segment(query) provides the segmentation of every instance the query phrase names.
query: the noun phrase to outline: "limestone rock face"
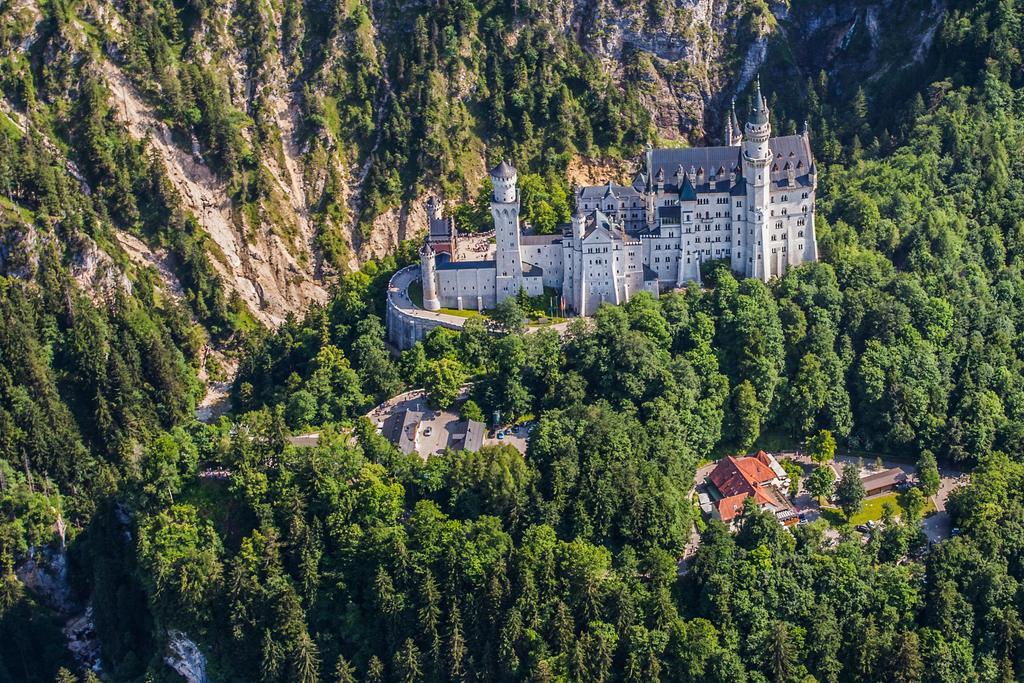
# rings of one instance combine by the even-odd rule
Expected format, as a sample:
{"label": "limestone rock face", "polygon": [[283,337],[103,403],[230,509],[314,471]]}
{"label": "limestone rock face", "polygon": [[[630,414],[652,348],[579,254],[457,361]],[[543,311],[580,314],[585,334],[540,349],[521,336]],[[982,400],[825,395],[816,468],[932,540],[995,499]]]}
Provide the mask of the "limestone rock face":
{"label": "limestone rock face", "polygon": [[39,549],[31,549],[25,558],[15,564],[15,574],[25,587],[45,605],[63,615],[71,614],[80,608],[73,596],[68,580],[67,558],[65,551],[47,547]]}
{"label": "limestone rock face", "polygon": [[208,683],[206,659],[195,642],[190,639],[185,633],[177,630],[169,630],[168,635],[167,653],[164,658],[165,664],[177,673],[187,683]]}

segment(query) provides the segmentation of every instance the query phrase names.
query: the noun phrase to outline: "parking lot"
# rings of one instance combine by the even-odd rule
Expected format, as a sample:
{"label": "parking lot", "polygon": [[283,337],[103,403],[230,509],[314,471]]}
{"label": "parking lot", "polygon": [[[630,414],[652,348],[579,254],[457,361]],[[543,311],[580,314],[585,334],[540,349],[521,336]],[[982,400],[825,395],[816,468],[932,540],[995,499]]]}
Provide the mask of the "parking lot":
{"label": "parking lot", "polygon": [[499,444],[510,445],[514,447],[525,455],[527,448],[529,436],[535,424],[536,423],[529,423],[505,430],[503,431],[504,436],[500,440],[495,432],[490,432],[484,441],[485,445]]}

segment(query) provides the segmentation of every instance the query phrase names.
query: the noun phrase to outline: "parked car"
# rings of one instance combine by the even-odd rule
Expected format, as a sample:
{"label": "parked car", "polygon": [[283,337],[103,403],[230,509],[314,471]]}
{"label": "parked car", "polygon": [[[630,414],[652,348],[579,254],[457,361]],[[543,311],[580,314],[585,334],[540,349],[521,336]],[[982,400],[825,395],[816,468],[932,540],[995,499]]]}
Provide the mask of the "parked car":
{"label": "parked car", "polygon": [[425,436],[430,436],[432,433],[432,426],[428,426],[424,429],[423,434]]}
{"label": "parked car", "polygon": [[497,434],[497,439],[501,440],[505,438],[505,432],[503,431],[499,431]]}
{"label": "parked car", "polygon": [[865,524],[860,524],[855,527],[856,531],[860,532],[865,534],[870,532],[870,528]]}

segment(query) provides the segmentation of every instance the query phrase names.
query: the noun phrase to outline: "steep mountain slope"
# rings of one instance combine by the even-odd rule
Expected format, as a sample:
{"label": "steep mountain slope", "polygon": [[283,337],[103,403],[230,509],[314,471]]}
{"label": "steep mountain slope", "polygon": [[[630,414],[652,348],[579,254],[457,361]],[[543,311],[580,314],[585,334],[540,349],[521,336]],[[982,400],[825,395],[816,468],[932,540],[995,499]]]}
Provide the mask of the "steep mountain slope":
{"label": "steep mountain slope", "polygon": [[[594,180],[576,172],[589,159],[604,159],[619,169],[652,136],[669,141],[717,140],[725,107],[766,62],[767,87],[794,104],[791,114],[799,121],[805,81],[825,70],[838,97],[852,98],[852,85],[914,72],[908,65],[924,60],[941,14],[941,2],[766,3],[762,0],[643,2],[616,0],[502,3],[280,2],[183,2],[68,0],[5,0],[2,49],[11,75],[66,64],[72,70],[52,93],[46,80],[31,87],[48,104],[74,97],[83,75],[105,85],[110,115],[133,139],[145,142],[204,239],[209,260],[229,299],[237,295],[257,320],[272,325],[324,298],[330,275],[387,252],[425,227],[422,197],[438,189],[455,202],[475,195],[489,160],[505,154],[556,185]],[[32,121],[32,105],[9,77],[2,106],[63,150],[68,140],[60,127]],[[69,163],[82,162],[71,147]]]}

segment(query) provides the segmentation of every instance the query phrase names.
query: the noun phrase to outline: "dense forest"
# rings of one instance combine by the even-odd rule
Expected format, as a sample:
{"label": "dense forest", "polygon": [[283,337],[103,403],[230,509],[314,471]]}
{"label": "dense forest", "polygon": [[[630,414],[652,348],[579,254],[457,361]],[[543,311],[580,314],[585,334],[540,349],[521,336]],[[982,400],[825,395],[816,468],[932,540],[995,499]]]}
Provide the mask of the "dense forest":
{"label": "dense forest", "polygon": [[[42,37],[29,56],[4,51],[0,89],[20,115],[0,117],[0,681],[177,681],[165,662],[171,641],[197,644],[214,681],[613,681],[1007,683],[1024,678],[1024,468],[1017,444],[1024,431],[1024,170],[1016,158],[1024,147],[1023,9],[1014,0],[948,3],[918,83],[900,77],[852,89],[814,72],[772,97],[776,131],[807,118],[821,171],[818,229],[822,258],[766,285],[710,265],[704,287],[636,299],[572,324],[567,335],[523,331],[523,311],[511,302],[488,322],[473,318],[460,333],[440,329],[396,359],[384,343],[383,293],[390,274],[416,257],[413,243],[336,279],[330,300],[270,330],[258,325],[214,269],[219,256],[149,150],[116,123],[95,51],[81,53],[76,2],[48,2]],[[569,210],[563,166],[575,153],[628,155],[652,133],[637,92],[616,87],[584,50],[529,27],[539,7],[465,3],[415,12],[402,60],[318,61],[323,44],[367,38],[369,9],[362,3],[338,3],[328,21],[311,22],[302,2],[254,3],[241,15],[257,70],[265,22],[244,20],[274,11],[292,51],[284,66],[323,83],[302,97],[311,124],[351,136],[349,154],[386,160],[371,166],[366,212],[376,212],[412,181],[459,185],[463,165],[446,151],[465,101],[437,98],[423,72],[441,74],[471,53],[494,120],[489,146],[523,167],[538,225],[554,225]],[[928,549],[914,508],[865,543],[847,527],[832,544],[821,521],[785,530],[771,517],[748,509],[737,532],[698,520],[689,494],[698,462],[770,442],[800,444],[825,429],[845,448],[955,464],[971,473],[971,483],[952,495],[948,509],[961,534]],[[217,96],[223,89],[189,53],[189,37],[213,3],[125,2],[125,65],[182,129],[196,137],[244,205],[268,186],[253,145],[277,145],[269,110],[235,111]],[[423,386],[441,404],[464,379],[472,381],[475,410],[538,421],[525,458],[508,446],[429,458],[404,457],[360,415],[406,387]],[[20,580],[35,562],[65,566],[70,604],[90,607],[102,670],[79,674],[62,632],[61,607]],[[194,420],[212,345],[239,358],[232,413],[208,424]],[[182,288],[178,293],[115,247],[122,232],[173,255]],[[681,573],[677,562],[695,521],[703,533],[696,554]],[[795,67],[771,51],[763,83]],[[312,429],[321,434],[318,446],[296,448],[287,437]],[[380,96],[393,100],[379,122],[361,104]],[[485,215],[479,198],[459,208],[469,224]],[[326,218],[343,209],[328,196],[318,204]],[[393,137],[373,148],[378,125]],[[3,45],[20,34],[4,22]],[[310,128],[311,150],[327,138]]]}

